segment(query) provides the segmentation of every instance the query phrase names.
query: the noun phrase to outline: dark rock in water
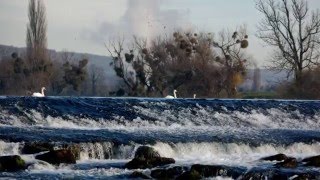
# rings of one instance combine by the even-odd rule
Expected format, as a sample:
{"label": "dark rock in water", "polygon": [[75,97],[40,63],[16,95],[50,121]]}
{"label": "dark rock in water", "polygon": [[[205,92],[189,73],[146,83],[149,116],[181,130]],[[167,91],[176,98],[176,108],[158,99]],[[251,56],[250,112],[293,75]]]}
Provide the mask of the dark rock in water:
{"label": "dark rock in water", "polygon": [[152,179],[152,178],[148,176],[141,172],[137,171],[133,172],[129,177],[129,178],[140,179]]}
{"label": "dark rock in water", "polygon": [[278,167],[289,168],[296,168],[298,165],[297,159],[295,158],[289,158],[285,160],[285,161],[277,163],[277,164],[274,165]]}
{"label": "dark rock in water", "polygon": [[189,170],[191,171],[187,171],[182,174],[175,179],[178,180],[196,180],[203,179],[203,177],[199,174],[200,173],[194,170]]}
{"label": "dark rock in water", "polygon": [[301,161],[306,163],[305,166],[309,166],[320,167],[320,154],[319,156],[315,156],[303,159],[303,160]]}
{"label": "dark rock in water", "polygon": [[289,178],[292,180],[309,180],[316,179],[320,179],[320,176],[318,176],[318,177],[312,174],[304,173],[302,174],[295,175]]}
{"label": "dark rock in water", "polygon": [[59,165],[61,163],[72,164],[76,163],[76,158],[74,154],[71,150],[67,149],[63,149],[61,150],[56,150],[52,151],[39,155],[38,155],[35,157],[36,159],[45,161],[51,164]]}
{"label": "dark rock in water", "polygon": [[175,160],[171,158],[170,158],[158,157],[160,158],[147,159],[143,160],[134,158],[134,159],[129,162],[125,165],[125,168],[132,169],[140,169],[153,168],[159,166],[161,166],[170,164],[175,163]]}
{"label": "dark rock in water", "polygon": [[[49,143],[33,142],[31,143],[26,143],[21,150],[21,153],[24,154],[33,154],[42,152],[47,151],[54,151],[54,144]],[[77,161],[78,160],[80,159],[80,149],[81,149],[79,144],[64,144],[60,147],[62,147],[62,149],[70,150],[74,155]]]}
{"label": "dark rock in water", "polygon": [[64,149],[70,150],[73,155],[74,156],[77,161],[78,159],[79,161],[80,157],[81,148],[79,144],[72,144],[70,145],[66,145],[65,144]]}
{"label": "dark rock in water", "polygon": [[261,159],[261,160],[270,161],[283,161],[289,158],[284,154],[277,154],[275,155],[262,158]]}
{"label": "dark rock in water", "polygon": [[201,179],[211,177],[221,176],[224,177],[231,177],[234,179],[236,179],[243,175],[246,170],[245,168],[231,167],[220,165],[206,165],[194,164],[196,165],[192,165],[191,169],[189,171],[185,172],[178,177],[177,179]]}
{"label": "dark rock in water", "polygon": [[135,158],[133,159],[125,165],[125,168],[132,169],[136,169],[141,168],[139,169],[151,168],[165,165],[175,163],[175,160],[171,158],[168,158],[160,157],[159,153],[152,148],[147,146],[142,146],[138,148],[135,154]]}
{"label": "dark rock in water", "polygon": [[133,158],[140,159],[146,159],[159,158],[160,156],[160,154],[151,147],[147,146],[140,146],[136,151],[135,153],[135,157]]}
{"label": "dark rock in water", "polygon": [[242,174],[247,170],[243,168],[231,167],[220,165],[205,165],[195,164],[194,166],[193,164],[190,171],[197,171],[201,176],[202,177],[206,178],[207,177],[213,177],[220,176],[227,177],[231,177],[235,179],[242,175]]}
{"label": "dark rock in water", "polygon": [[17,171],[26,169],[26,165],[24,160],[19,156],[18,155],[15,155],[11,156],[1,156],[0,159],[0,171]]}
{"label": "dark rock in water", "polygon": [[188,169],[185,167],[177,166],[175,167],[174,167],[166,169],[157,169],[152,171],[151,174],[152,177],[158,179],[173,179],[180,175],[185,171]]}
{"label": "dark rock in water", "polygon": [[282,178],[282,174],[278,173],[281,172],[277,169],[265,169],[253,168],[248,172],[240,179],[245,180],[254,180],[271,179],[277,179],[275,178],[283,179],[287,179],[287,176],[283,177]]}
{"label": "dark rock in water", "polygon": [[26,143],[21,150],[21,153],[24,154],[33,154],[46,151],[50,151],[54,149],[54,146],[52,144],[48,143],[33,142],[31,143]]}
{"label": "dark rock in water", "polygon": [[263,168],[254,168],[252,169],[244,175],[241,179],[244,180],[258,180],[265,179],[276,180],[289,179],[293,180],[293,179],[297,180],[314,179],[320,179],[320,174],[318,171],[308,170],[301,171],[300,169],[280,169],[272,167],[267,169]]}

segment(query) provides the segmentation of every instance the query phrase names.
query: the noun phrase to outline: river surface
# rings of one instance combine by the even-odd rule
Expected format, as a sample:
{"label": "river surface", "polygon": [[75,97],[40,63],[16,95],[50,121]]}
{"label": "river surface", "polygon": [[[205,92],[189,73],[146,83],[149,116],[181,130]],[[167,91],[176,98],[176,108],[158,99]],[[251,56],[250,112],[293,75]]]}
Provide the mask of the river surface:
{"label": "river surface", "polygon": [[[0,156],[18,154],[30,165],[25,171],[0,173],[1,177],[21,179],[59,179],[63,178],[90,179],[121,179],[126,178],[134,171],[123,168],[124,164],[132,159],[137,148],[142,145],[148,145],[157,150],[162,156],[176,159],[176,165],[187,166],[198,163],[212,165],[223,165],[246,168],[248,172],[252,168],[261,168],[270,166],[274,162],[262,162],[258,159],[267,156],[282,153],[300,159],[311,156],[320,155],[320,101],[247,100],[205,99],[123,98],[87,98],[53,97],[38,98],[28,97],[0,97]],[[46,142],[54,144],[58,148],[63,144],[78,144],[81,148],[80,159],[75,164],[69,165],[63,164],[56,166],[36,160],[33,155],[22,154],[21,150],[25,143],[32,142]],[[307,171],[320,172],[319,168],[301,168],[300,171]],[[144,170],[147,174],[150,170]]]}

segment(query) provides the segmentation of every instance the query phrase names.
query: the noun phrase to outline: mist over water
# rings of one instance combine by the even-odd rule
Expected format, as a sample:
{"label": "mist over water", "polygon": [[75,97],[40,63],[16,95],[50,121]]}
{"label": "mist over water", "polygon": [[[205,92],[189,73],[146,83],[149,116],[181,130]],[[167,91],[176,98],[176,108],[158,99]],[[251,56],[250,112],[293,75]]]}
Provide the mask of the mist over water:
{"label": "mist over water", "polygon": [[[142,145],[152,146],[161,156],[174,158],[177,165],[189,166],[196,163],[234,166],[249,169],[255,167],[263,167],[271,164],[257,160],[263,157],[280,153],[300,159],[311,156],[319,155],[320,149],[320,101],[245,100],[191,99],[171,99],[125,98],[84,98],[50,97],[42,98],[20,97],[1,97],[0,106],[0,155],[21,155],[24,160],[31,164],[26,171],[17,173],[0,173],[1,176],[17,178],[111,178],[125,178],[133,171],[124,169],[123,165],[134,157],[135,150]],[[31,142],[45,142],[54,144],[55,149],[59,149],[65,144],[75,144],[81,148],[80,158],[75,165],[61,165],[56,167],[47,163],[36,160],[33,155],[23,155],[21,150],[25,144]]]}

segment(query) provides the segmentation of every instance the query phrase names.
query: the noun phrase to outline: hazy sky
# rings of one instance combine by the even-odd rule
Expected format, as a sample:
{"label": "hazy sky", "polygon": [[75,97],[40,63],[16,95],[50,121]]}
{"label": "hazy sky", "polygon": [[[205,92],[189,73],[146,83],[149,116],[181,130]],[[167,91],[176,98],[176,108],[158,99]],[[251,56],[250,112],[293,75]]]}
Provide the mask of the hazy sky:
{"label": "hazy sky", "polygon": [[[151,37],[158,34],[170,34],[175,29],[183,28],[202,31],[202,30],[216,33],[224,28],[228,28],[232,31],[243,24],[247,24],[250,43],[247,52],[255,58],[259,65],[264,65],[270,51],[265,48],[262,42],[255,37],[256,29],[257,24],[262,17],[260,13],[256,10],[254,0],[44,0],[47,10],[48,32],[48,47],[59,51],[65,49],[72,51],[91,53],[103,55],[108,55],[106,50],[104,44],[109,38],[121,35],[131,36],[133,34]],[[0,44],[11,45],[20,47],[25,46],[25,40],[26,26],[28,21],[27,14],[28,0],[0,0]],[[311,9],[320,8],[320,0],[308,0]]]}

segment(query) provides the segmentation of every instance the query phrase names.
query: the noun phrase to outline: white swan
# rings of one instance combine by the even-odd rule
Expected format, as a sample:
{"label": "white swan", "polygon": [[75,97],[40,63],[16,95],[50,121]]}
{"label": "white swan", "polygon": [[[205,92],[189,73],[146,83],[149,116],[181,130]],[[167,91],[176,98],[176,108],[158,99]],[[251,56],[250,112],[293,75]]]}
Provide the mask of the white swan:
{"label": "white swan", "polygon": [[45,97],[44,90],[46,90],[45,87],[42,87],[41,89],[41,93],[37,92],[35,92],[31,95],[34,97]]}
{"label": "white swan", "polygon": [[174,96],[168,95],[164,98],[174,99],[172,98],[177,98],[177,94],[176,96],[177,90],[174,90],[173,92]]}

